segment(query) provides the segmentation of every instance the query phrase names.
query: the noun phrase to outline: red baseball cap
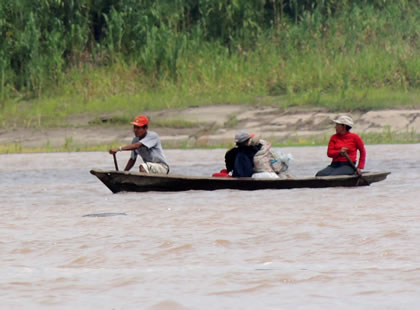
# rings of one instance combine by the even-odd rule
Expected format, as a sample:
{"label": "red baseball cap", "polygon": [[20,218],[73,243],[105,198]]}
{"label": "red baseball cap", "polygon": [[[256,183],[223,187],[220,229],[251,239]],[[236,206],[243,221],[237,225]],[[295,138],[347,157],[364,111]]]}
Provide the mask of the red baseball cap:
{"label": "red baseball cap", "polygon": [[147,117],[142,115],[138,115],[134,120],[133,122],[130,122],[130,124],[140,127],[142,127],[146,125],[148,125],[149,121]]}

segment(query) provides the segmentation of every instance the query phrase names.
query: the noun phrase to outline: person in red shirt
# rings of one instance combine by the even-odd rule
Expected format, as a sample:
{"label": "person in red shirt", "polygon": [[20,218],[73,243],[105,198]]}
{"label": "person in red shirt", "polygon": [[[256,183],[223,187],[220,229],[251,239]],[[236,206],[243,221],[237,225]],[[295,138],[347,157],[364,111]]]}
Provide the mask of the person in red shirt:
{"label": "person in red shirt", "polygon": [[[349,132],[353,125],[353,121],[351,117],[345,115],[341,115],[337,119],[332,121],[336,124],[336,133],[331,137],[328,145],[327,156],[333,159],[331,164],[325,168],[317,172],[316,176],[351,175],[355,173],[361,175],[365,165],[366,157],[366,152],[363,140],[357,134]],[[346,153],[358,170],[355,171],[352,165],[348,161],[345,155]],[[357,156],[357,151],[359,151],[359,158],[358,165],[356,166]]]}

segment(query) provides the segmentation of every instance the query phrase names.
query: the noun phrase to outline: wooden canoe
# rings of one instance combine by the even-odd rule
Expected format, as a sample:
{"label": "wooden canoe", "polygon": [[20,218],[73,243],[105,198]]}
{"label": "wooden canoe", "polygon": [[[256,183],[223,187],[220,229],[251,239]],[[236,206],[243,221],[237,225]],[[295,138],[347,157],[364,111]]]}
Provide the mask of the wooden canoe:
{"label": "wooden canoe", "polygon": [[114,194],[122,191],[135,192],[162,191],[212,190],[228,189],[243,190],[282,189],[306,188],[345,187],[364,186],[384,180],[390,172],[364,172],[362,178],[356,175],[346,176],[310,177],[305,177],[281,179],[232,178],[187,176],[168,174],[170,175],[153,175],[142,173],[118,171],[105,171],[93,169],[89,172],[94,175],[106,185]]}

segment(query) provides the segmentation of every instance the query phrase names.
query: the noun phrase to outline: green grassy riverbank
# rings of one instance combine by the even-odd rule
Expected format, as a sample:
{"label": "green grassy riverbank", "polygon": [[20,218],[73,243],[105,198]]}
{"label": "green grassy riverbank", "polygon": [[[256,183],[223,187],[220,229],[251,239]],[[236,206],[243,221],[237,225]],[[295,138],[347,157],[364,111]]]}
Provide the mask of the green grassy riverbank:
{"label": "green grassy riverbank", "polygon": [[[17,128],[44,129],[98,126],[97,120],[105,117],[122,124],[137,114],[153,111],[201,106],[233,105],[272,106],[286,110],[290,108],[320,108],[336,112],[368,111],[395,108],[420,108],[420,1],[399,0],[315,1],[199,1],[195,3],[186,0],[168,1],[87,1],[71,2],[46,0],[34,5],[31,1],[0,3],[0,129],[5,131]],[[417,141],[416,133],[394,134],[390,131],[366,137],[367,143],[409,143]],[[51,149],[46,145],[32,151],[69,151],[103,149],[109,146],[76,146],[65,142],[62,148]],[[161,127],[172,128],[197,126],[192,121],[180,115],[176,121],[157,120]],[[31,151],[11,143],[0,147],[0,153]],[[322,139],[318,141],[291,141],[286,143],[299,145],[325,143]]]}

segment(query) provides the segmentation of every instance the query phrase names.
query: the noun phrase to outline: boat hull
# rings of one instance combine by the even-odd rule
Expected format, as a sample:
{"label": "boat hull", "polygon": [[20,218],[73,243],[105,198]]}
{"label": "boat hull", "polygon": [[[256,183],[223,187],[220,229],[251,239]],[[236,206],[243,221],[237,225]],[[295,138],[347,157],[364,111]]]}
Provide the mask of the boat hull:
{"label": "boat hull", "polygon": [[153,175],[142,173],[136,173],[120,171],[105,171],[93,169],[89,172],[94,175],[100,180],[114,193],[125,191],[130,192],[165,191],[210,190],[230,189],[239,190],[285,189],[302,188],[348,187],[361,186],[366,186],[372,183],[384,180],[390,172],[365,172],[362,177],[356,175],[346,176],[313,177],[278,179],[231,178],[205,177],[199,177],[175,175]]}

